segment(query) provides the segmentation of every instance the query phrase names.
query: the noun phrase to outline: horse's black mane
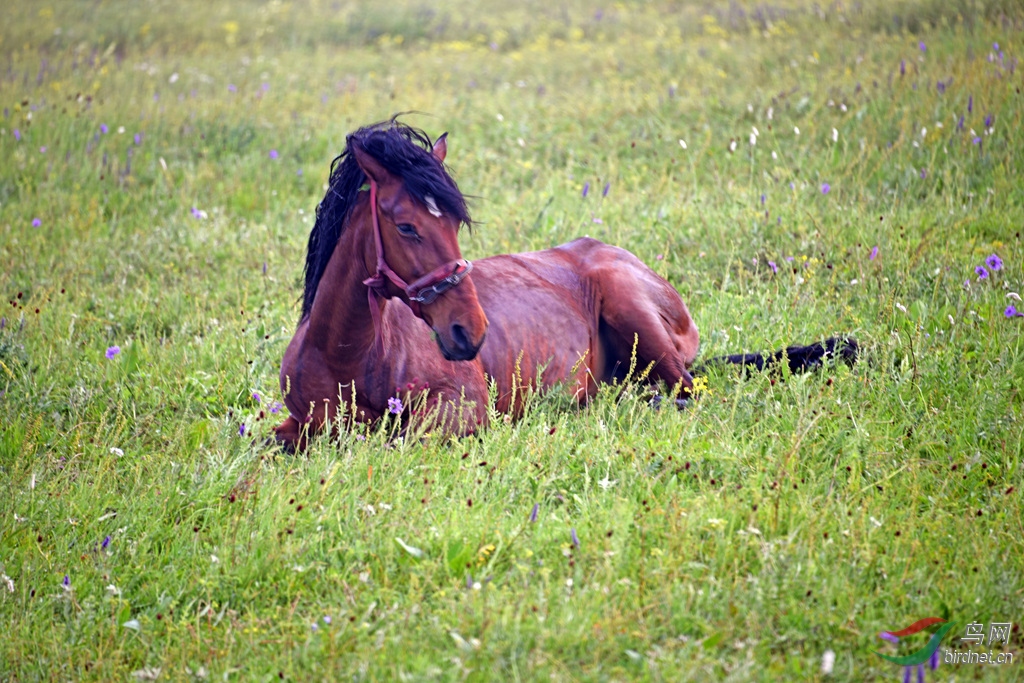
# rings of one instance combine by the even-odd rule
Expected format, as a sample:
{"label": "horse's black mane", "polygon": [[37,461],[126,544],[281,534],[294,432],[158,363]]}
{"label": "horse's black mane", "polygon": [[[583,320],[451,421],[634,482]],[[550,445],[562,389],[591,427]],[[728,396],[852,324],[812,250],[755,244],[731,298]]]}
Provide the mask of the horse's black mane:
{"label": "horse's black mane", "polygon": [[309,315],[318,285],[355,204],[359,190],[368,180],[358,165],[351,151],[355,144],[375,159],[390,173],[403,179],[406,191],[418,201],[425,204],[425,195],[431,195],[439,208],[447,214],[468,225],[472,223],[464,197],[443,165],[431,154],[432,140],[422,131],[392,119],[361,128],[347,136],[345,149],[332,163],[327,193],[317,208],[315,222],[309,237],[304,273],[305,277],[301,319]]}

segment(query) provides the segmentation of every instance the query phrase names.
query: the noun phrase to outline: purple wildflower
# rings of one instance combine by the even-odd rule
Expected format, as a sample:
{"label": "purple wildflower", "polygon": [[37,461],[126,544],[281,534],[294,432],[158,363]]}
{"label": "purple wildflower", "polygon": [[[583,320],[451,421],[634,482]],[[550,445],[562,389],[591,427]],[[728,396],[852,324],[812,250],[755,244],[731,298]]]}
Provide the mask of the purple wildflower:
{"label": "purple wildflower", "polygon": [[922,52],[926,52],[928,50],[924,41],[920,41],[922,42],[919,42],[919,48]]}
{"label": "purple wildflower", "polygon": [[114,346],[108,347],[105,353],[106,359],[112,359],[119,354],[121,350],[119,346],[115,345]]}
{"label": "purple wildflower", "polygon": [[323,622],[328,625],[332,624],[332,619],[330,615],[325,615],[323,618]]}
{"label": "purple wildflower", "polygon": [[826,182],[821,185],[821,190],[822,194],[827,194],[829,193],[831,188],[829,183]]}
{"label": "purple wildflower", "polygon": [[763,192],[760,197],[761,204],[762,206],[765,205],[766,201],[766,196]]}
{"label": "purple wildflower", "polygon": [[1002,269],[1003,264],[1002,260],[998,255],[993,253],[985,259],[986,265],[993,271],[998,271]]}
{"label": "purple wildflower", "polygon": [[22,136],[21,137],[21,133],[19,129],[15,128],[14,130],[13,128],[13,134],[16,141],[20,141]]}
{"label": "purple wildflower", "polygon": [[999,46],[998,42],[994,42],[993,45],[993,50],[998,52],[999,50]]}
{"label": "purple wildflower", "polygon": [[283,406],[280,402],[275,401],[271,406],[270,408],[270,412],[274,414],[278,413]]}
{"label": "purple wildflower", "polygon": [[466,586],[467,590],[472,589],[474,583],[472,575],[467,573],[466,578]]}
{"label": "purple wildflower", "polygon": [[606,197],[608,194],[610,190],[610,182],[607,182],[603,189],[602,193],[602,197]]}
{"label": "purple wildflower", "polygon": [[891,633],[886,631],[884,631],[879,634],[880,638],[889,642],[894,643],[899,643],[899,638]]}
{"label": "purple wildflower", "polygon": [[269,91],[271,85],[267,82],[263,82],[261,85],[261,89],[264,93],[265,92]]}
{"label": "purple wildflower", "polygon": [[927,175],[927,173],[926,169],[922,168],[920,171],[920,177],[923,179],[925,179]]}
{"label": "purple wildflower", "polygon": [[978,276],[978,280],[983,280],[989,278],[989,273],[985,267],[980,265],[975,268],[975,271]]}
{"label": "purple wildflower", "polygon": [[388,408],[390,413],[395,414],[400,414],[403,410],[403,404],[400,398],[396,397],[390,397],[388,400]]}
{"label": "purple wildflower", "polygon": [[41,146],[39,150],[41,154],[45,154],[47,150],[47,147],[45,146]]}
{"label": "purple wildflower", "polygon": [[932,654],[929,660],[929,665],[930,669],[934,671],[938,667],[939,661],[938,648]]}
{"label": "purple wildflower", "polygon": [[269,158],[273,160],[273,159],[277,159],[279,156],[278,151],[275,149],[271,149],[269,152]]}
{"label": "purple wildflower", "polygon": [[958,121],[957,126],[957,130],[959,131],[963,130],[964,126],[964,117],[965,116],[961,115]]}
{"label": "purple wildflower", "polygon": [[877,245],[872,248],[868,259],[874,261],[878,254],[878,247]]}
{"label": "purple wildflower", "polygon": [[904,669],[903,683],[911,683],[911,676],[912,666],[906,666]]}
{"label": "purple wildflower", "polygon": [[298,168],[296,174],[298,177],[302,177],[303,175],[303,171],[300,167],[299,170]]}
{"label": "purple wildflower", "polygon": [[111,541],[111,538],[108,534],[104,539],[101,545],[101,549],[105,550],[106,549],[107,549]]}
{"label": "purple wildflower", "polygon": [[767,262],[768,266],[772,269],[773,274],[777,274],[778,270],[777,265],[774,261],[769,261]]}
{"label": "purple wildflower", "polygon": [[539,503],[535,503],[532,509],[531,513],[528,520],[532,523],[536,522],[539,510]]}
{"label": "purple wildflower", "polygon": [[586,182],[583,188],[582,193],[582,197],[587,197],[589,191],[590,183]]}
{"label": "purple wildflower", "polygon": [[987,128],[991,127],[993,119],[993,116],[990,112],[986,117],[984,121],[984,124],[986,128]]}
{"label": "purple wildflower", "polygon": [[580,542],[576,532],[575,528],[571,528],[571,540],[574,546],[578,548],[580,546]]}
{"label": "purple wildflower", "polygon": [[32,227],[37,228],[41,226],[41,219],[37,217],[33,219],[31,223]]}
{"label": "purple wildflower", "polygon": [[253,392],[252,394],[252,398],[256,403],[260,403],[261,402],[261,398],[258,392]]}
{"label": "purple wildflower", "polygon": [[267,264],[265,260],[262,265],[262,271],[263,275],[266,275],[267,271]]}
{"label": "purple wildflower", "polygon": [[315,632],[316,631],[319,629],[318,624],[315,622],[314,621],[311,625],[311,630]]}
{"label": "purple wildflower", "polygon": [[101,134],[107,134],[109,130],[108,126],[105,124],[100,124],[100,130]]}
{"label": "purple wildflower", "polygon": [[942,81],[938,81],[937,84],[937,90],[939,94],[944,94],[946,87],[945,83]]}
{"label": "purple wildflower", "polygon": [[141,145],[142,139],[142,134],[137,132],[134,136],[134,144],[137,146]]}
{"label": "purple wildflower", "polygon": [[233,93],[237,91],[236,85],[232,84],[228,84],[227,88],[229,92]]}
{"label": "purple wildflower", "polygon": [[244,423],[239,426],[239,434],[240,436],[244,436],[246,431],[246,427]]}
{"label": "purple wildflower", "polygon": [[973,95],[970,95],[969,97],[967,109],[968,113],[972,113],[973,109]]}
{"label": "purple wildflower", "polygon": [[191,214],[194,218],[198,219],[202,218],[202,214],[203,212],[196,207],[192,207],[191,210]]}
{"label": "purple wildflower", "polygon": [[1016,317],[1021,314],[1017,310],[1013,304],[1007,306],[1007,307],[1004,311],[1004,316],[1007,318],[1011,318]]}
{"label": "purple wildflower", "polygon": [[64,588],[70,588],[70,580],[69,575],[65,574],[63,578],[62,584]]}
{"label": "purple wildflower", "polygon": [[901,59],[900,66],[900,74],[901,76],[905,75],[905,60]]}
{"label": "purple wildflower", "polygon": [[978,145],[982,142],[981,136],[977,136],[972,139],[973,144]]}

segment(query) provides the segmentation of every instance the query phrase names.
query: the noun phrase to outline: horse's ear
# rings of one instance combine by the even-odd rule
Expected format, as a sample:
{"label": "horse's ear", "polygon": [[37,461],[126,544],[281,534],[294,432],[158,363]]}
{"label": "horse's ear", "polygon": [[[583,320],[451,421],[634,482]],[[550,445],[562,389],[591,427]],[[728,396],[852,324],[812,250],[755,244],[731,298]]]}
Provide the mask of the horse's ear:
{"label": "horse's ear", "polygon": [[443,163],[447,153],[447,132],[445,132],[435,141],[432,147],[432,154],[439,162]]}
{"label": "horse's ear", "polygon": [[363,150],[359,144],[353,142],[350,146],[354,157],[358,166],[367,176],[379,186],[386,186],[392,179],[392,175],[374,158],[370,154]]}

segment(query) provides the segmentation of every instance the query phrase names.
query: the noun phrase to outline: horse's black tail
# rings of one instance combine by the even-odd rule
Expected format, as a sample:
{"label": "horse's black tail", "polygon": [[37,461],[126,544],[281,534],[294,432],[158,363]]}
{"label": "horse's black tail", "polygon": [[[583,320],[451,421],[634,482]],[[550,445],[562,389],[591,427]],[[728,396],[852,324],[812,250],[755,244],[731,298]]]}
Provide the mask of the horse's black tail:
{"label": "horse's black tail", "polygon": [[[785,360],[791,373],[800,373],[810,371],[818,368],[832,360],[840,360],[851,366],[857,361],[859,349],[856,339],[845,337],[832,337],[821,342],[803,346],[791,346],[778,351],[746,354],[738,354],[715,357],[702,364],[704,366],[730,364],[740,365],[747,369],[755,368],[759,371],[769,368],[778,367]],[[694,374],[702,374],[699,367]]]}

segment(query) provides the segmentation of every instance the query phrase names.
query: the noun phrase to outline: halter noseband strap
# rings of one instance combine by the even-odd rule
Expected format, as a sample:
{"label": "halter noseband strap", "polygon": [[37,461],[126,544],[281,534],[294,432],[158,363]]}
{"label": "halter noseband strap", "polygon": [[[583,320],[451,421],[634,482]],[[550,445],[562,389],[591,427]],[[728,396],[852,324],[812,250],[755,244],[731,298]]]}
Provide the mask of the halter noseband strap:
{"label": "halter noseband strap", "polygon": [[421,317],[420,304],[428,305],[449,290],[459,285],[472,270],[473,264],[465,259],[458,259],[442,265],[409,284],[388,265],[385,259],[378,215],[377,196],[377,183],[370,178],[370,196],[371,210],[377,259],[377,269],[375,274],[363,281],[368,288],[368,299],[375,328],[378,345],[382,343],[379,298],[390,299],[391,295],[387,289],[386,280],[389,280],[406,294],[410,308],[417,317]]}

